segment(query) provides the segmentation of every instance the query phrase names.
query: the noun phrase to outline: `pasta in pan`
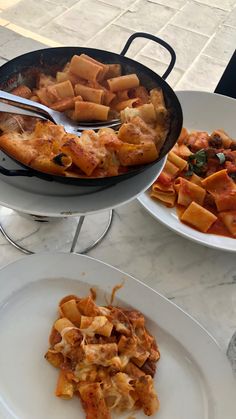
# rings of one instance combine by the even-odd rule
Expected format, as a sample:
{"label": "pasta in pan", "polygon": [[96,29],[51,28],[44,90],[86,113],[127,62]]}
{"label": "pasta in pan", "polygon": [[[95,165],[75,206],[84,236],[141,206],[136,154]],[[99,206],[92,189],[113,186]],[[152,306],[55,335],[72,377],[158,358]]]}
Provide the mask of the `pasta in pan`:
{"label": "pasta in pan", "polygon": [[216,130],[210,135],[205,132],[196,131],[188,133],[186,129],[183,129],[177,143],[169,154],[163,171],[152,187],[150,193],[151,197],[158,200],[168,207],[172,207],[176,206],[178,216],[181,221],[202,232],[228,236],[236,238],[236,142],[231,138],[222,130]]}
{"label": "pasta in pan", "polygon": [[59,370],[59,374],[55,393],[57,397],[68,400],[75,396],[79,397],[86,415],[86,419],[111,419],[111,412],[129,412],[143,409],[144,415],[151,416],[159,410],[159,401],[154,388],[153,378],[156,370],[156,364],[159,359],[160,355],[155,339],[146,328],[144,315],[135,310],[118,307],[111,304],[105,307],[96,305],[94,291],[88,296],[83,298],[73,295],[66,296],[59,302],[59,318],[54,322],[49,339],[50,345],[45,357],[51,365]]}
{"label": "pasta in pan", "polygon": [[118,131],[110,129],[102,129],[97,132],[90,130],[85,130],[80,137],[65,132],[62,127],[53,125],[50,121],[43,122],[33,118],[3,114],[0,115],[0,149],[22,163],[35,169],[46,173],[69,177],[103,177],[116,176],[131,170],[135,166],[149,164],[158,158],[161,148],[167,137],[170,125],[170,114],[166,107],[164,96],[160,88],[154,88],[149,92],[142,86],[136,74],[121,75],[121,67],[117,64],[103,64],[84,54],[73,56],[70,62],[53,77],[40,72],[36,87],[32,89],[23,85],[17,87],[12,93],[41,103],[57,111],[64,112],[72,119],[79,122],[92,120],[105,121],[112,117],[120,117],[121,125]]}

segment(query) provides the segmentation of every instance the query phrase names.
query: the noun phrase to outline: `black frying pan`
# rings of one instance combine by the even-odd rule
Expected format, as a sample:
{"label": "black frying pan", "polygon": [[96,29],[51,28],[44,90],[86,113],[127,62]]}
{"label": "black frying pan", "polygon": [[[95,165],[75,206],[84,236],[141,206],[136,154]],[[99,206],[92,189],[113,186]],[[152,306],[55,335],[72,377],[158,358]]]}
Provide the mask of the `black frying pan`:
{"label": "black frying pan", "polygon": [[[42,71],[48,74],[54,75],[76,54],[78,55],[84,53],[104,63],[118,63],[122,65],[122,74],[136,73],[139,78],[141,83],[149,90],[156,87],[161,87],[165,98],[166,105],[171,115],[171,121],[168,135],[157,160],[147,165],[139,166],[128,172],[117,176],[101,178],[76,178],[54,175],[50,175],[30,168],[16,161],[27,170],[10,170],[0,166],[0,173],[7,176],[23,176],[30,177],[35,176],[48,181],[53,181],[83,186],[104,186],[114,184],[124,180],[145,171],[152,166],[156,164],[169,152],[176,142],[180,133],[182,127],[183,119],[181,106],[175,93],[165,80],[172,70],[175,64],[176,56],[174,51],[171,46],[164,41],[152,35],[140,32],[130,36],[123,49],[120,54],[97,49],[78,47],[65,47],[49,48],[35,51],[19,56],[4,64],[0,69],[0,90],[10,91],[21,84],[25,84],[30,87],[35,87],[35,82],[38,72]],[[153,40],[167,49],[172,57],[169,65],[162,77],[143,65],[125,56],[125,55],[135,37],[142,37]]]}

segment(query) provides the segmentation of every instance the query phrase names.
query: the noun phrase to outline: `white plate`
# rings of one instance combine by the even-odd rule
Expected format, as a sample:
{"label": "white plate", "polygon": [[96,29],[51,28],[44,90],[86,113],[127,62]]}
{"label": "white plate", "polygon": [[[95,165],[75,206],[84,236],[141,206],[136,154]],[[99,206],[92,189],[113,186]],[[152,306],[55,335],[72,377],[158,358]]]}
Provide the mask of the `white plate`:
{"label": "white plate", "polygon": [[[211,336],[195,321],[175,305],[145,285],[117,269],[88,257],[69,254],[48,254],[28,256],[0,270],[1,295],[0,300],[0,334],[1,338],[0,353],[0,419],[81,419],[85,417],[78,399],[67,401],[60,400],[54,396],[54,392],[58,371],[45,361],[43,357],[48,345],[48,337],[52,322],[57,318],[56,309],[59,299],[67,294],[87,295],[91,286],[96,286],[104,302],[104,292],[109,294],[115,285],[125,279],[125,286],[118,292],[119,304],[131,306],[143,312],[147,319],[148,328],[156,336],[161,351],[161,355],[155,380],[155,386],[158,392],[161,404],[160,411],[152,418],[159,419],[235,419],[235,405],[236,383],[227,359]],[[135,414],[136,419],[146,418],[143,413]],[[118,417],[127,419],[128,414]]]}
{"label": "white plate", "polygon": [[[210,132],[218,128],[222,128],[230,135],[236,139],[236,125],[235,121],[236,111],[236,100],[228,97],[212,93],[192,91],[182,91],[176,93],[180,101],[183,110],[184,120],[183,125],[190,130],[204,130]],[[210,234],[205,234],[197,231],[179,221],[175,208],[168,208],[149,197],[149,191],[147,191],[139,197],[139,201],[150,214],[156,219],[177,233],[189,239],[206,246],[232,252],[236,252],[236,239]]]}
{"label": "white plate", "polygon": [[[74,186],[41,180],[37,178],[13,177],[8,177],[0,174],[0,204],[4,206],[26,214],[32,214],[41,216],[56,217],[74,216],[90,214],[113,208],[128,202],[135,198],[150,186],[161,171],[165,162],[165,157],[158,164],[142,173],[106,189],[97,191],[97,188],[93,188]],[[22,168],[10,159],[0,152],[0,165],[10,169],[17,169]]]}

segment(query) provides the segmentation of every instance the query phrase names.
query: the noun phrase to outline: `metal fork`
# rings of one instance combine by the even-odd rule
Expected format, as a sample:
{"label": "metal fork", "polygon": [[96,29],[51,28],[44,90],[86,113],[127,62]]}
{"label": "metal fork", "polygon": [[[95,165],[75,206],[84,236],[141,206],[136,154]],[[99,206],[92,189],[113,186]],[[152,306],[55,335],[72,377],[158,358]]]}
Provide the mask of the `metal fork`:
{"label": "metal fork", "polygon": [[[6,110],[8,104],[0,102],[1,106],[0,112],[8,112],[15,113],[32,116],[40,117],[44,119],[48,119],[58,125],[63,125],[66,132],[78,135],[79,136],[83,130],[88,129],[96,131],[102,128],[111,128],[116,129],[121,125],[121,121],[118,119],[114,119],[109,121],[93,122],[88,122],[78,123],[68,118],[65,114],[51,109],[46,106],[41,104],[12,94],[4,91],[0,90],[0,101],[5,100],[14,104],[15,111],[11,110]],[[17,113],[17,108],[19,110]],[[29,112],[27,114],[24,112]]]}

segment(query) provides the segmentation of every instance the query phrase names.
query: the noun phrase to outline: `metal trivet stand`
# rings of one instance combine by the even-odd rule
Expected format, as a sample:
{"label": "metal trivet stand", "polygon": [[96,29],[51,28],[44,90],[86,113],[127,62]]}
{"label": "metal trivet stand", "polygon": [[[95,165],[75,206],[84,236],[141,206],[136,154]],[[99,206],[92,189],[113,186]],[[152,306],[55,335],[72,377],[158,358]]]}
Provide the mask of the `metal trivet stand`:
{"label": "metal trivet stand", "polygon": [[[111,227],[113,218],[113,210],[108,210],[108,220],[103,231],[99,234],[98,238],[89,245],[83,248],[79,252],[75,250],[81,231],[86,215],[81,215],[77,224],[71,246],[69,251],[70,253],[85,254],[94,248],[104,239]],[[8,242],[13,246],[25,254],[29,255],[37,253],[21,245],[9,235],[4,227],[0,220],[0,231]],[[42,223],[46,223],[50,221],[44,219],[44,217],[36,217],[35,222]]]}

